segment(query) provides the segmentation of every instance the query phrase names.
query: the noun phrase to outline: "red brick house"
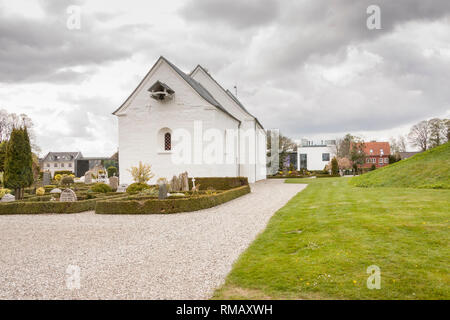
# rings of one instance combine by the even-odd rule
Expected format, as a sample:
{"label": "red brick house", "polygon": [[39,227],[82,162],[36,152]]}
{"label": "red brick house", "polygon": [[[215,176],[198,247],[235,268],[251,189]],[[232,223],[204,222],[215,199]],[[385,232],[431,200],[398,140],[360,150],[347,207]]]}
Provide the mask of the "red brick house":
{"label": "red brick house", "polygon": [[390,146],[388,142],[365,142],[364,152],[366,156],[365,163],[362,168],[371,168],[373,164],[378,168],[385,166],[389,164]]}

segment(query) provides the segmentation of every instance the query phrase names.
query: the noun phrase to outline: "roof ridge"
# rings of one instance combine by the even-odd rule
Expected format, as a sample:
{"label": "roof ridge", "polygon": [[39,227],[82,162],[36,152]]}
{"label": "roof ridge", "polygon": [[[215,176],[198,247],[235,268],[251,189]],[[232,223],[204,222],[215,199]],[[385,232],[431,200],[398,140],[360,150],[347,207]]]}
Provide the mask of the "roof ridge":
{"label": "roof ridge", "polygon": [[264,129],[264,128],[257,118],[247,110],[244,106],[238,99],[238,98],[233,95],[229,89],[225,89],[209,72],[209,71],[199,64],[191,71],[190,75],[192,75],[197,68],[199,68],[205,72],[226,94],[228,94],[231,99],[246,113],[250,116],[255,119],[255,121],[259,124],[262,129]]}

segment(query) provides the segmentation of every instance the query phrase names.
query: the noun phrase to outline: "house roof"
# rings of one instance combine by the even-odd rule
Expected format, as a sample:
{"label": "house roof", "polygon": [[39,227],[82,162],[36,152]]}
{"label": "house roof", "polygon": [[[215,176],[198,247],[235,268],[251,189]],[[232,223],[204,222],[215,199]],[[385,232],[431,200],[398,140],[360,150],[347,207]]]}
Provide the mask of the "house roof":
{"label": "house roof", "polygon": [[154,68],[158,63],[161,60],[165,61],[170,67],[178,73],[180,77],[188,83],[201,97],[209,103],[228,115],[229,116],[240,123],[241,121],[228,112],[202,85],[188,75],[182,71],[176,66],[166,59],[165,57],[161,56],[136,88],[120,107],[115,111],[113,112],[114,116],[126,103],[134,94]]}
{"label": "house roof", "polygon": [[[390,147],[389,142],[365,142],[364,145],[364,153],[368,156],[379,156],[383,155],[388,156],[390,155]],[[383,153],[380,151],[383,150]]]}
{"label": "house roof", "polygon": [[81,152],[50,152],[43,158],[42,162],[47,161],[58,162],[76,160],[82,158],[82,156]]}
{"label": "house roof", "polygon": [[409,158],[421,152],[399,152],[400,157],[402,160],[405,159]]}
{"label": "house roof", "polygon": [[255,119],[255,120],[263,130],[264,128],[257,118],[250,113],[237,98],[237,97],[233,95],[230,91],[223,88],[212,76],[208,71],[199,64],[190,74],[191,76],[198,68],[200,69],[204,72],[216,83],[218,87],[226,93],[241,109],[251,117]]}

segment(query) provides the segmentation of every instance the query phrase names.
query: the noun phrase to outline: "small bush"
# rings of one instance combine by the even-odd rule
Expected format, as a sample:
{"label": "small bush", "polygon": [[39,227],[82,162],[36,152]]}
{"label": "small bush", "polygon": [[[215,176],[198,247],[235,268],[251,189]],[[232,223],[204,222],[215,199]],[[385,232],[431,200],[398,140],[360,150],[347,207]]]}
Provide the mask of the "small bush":
{"label": "small bush", "polygon": [[332,161],[331,162],[331,174],[335,176],[339,175],[339,167],[338,162],[336,158],[337,157],[333,157]]}
{"label": "small bush", "polygon": [[115,175],[117,176],[117,169],[118,168],[111,166],[107,168],[108,176],[109,177],[111,177]]}
{"label": "small bush", "polygon": [[106,184],[102,183],[96,183],[98,184],[94,184],[89,190],[90,192],[101,193],[105,193],[112,192],[112,190],[110,186]]}
{"label": "small bush", "polygon": [[67,186],[73,184],[74,184],[74,180],[73,176],[69,175],[65,175],[67,176],[63,176],[60,183],[63,185]]}
{"label": "small bush", "polygon": [[150,186],[144,183],[133,183],[127,188],[126,192],[129,193],[133,193],[140,192],[144,190],[152,188]]}
{"label": "small bush", "polygon": [[39,196],[44,196],[45,194],[45,188],[41,187],[36,190],[36,195]]}
{"label": "small bush", "polygon": [[2,188],[0,190],[0,199],[3,198],[4,195],[12,192],[11,191],[10,189]]}
{"label": "small bush", "polygon": [[58,171],[55,171],[54,174],[56,180],[56,175],[62,175],[60,176],[69,175],[73,175],[73,172],[68,170],[62,170]]}

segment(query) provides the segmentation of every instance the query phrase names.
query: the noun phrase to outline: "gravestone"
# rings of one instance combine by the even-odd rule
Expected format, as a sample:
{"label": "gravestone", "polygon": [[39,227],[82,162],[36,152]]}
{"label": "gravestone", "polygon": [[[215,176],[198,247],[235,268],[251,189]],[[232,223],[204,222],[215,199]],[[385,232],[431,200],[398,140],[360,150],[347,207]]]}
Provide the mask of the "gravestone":
{"label": "gravestone", "polygon": [[51,184],[51,176],[50,172],[44,172],[43,175],[43,185],[46,186]]}
{"label": "gravestone", "polygon": [[110,186],[112,190],[117,190],[119,186],[119,181],[118,177],[114,176],[113,176],[109,178],[109,186]]}
{"label": "gravestone", "polygon": [[74,191],[70,189],[66,189],[61,193],[60,200],[58,201],[63,202],[75,202],[77,201],[77,197]]}
{"label": "gravestone", "polygon": [[1,202],[10,202],[15,201],[15,196],[14,196],[10,194],[6,194],[2,197]]}
{"label": "gravestone", "polygon": [[172,180],[171,181],[171,191],[173,192],[180,191],[181,189],[179,180],[177,176],[173,176]]}
{"label": "gravestone", "polygon": [[122,193],[126,192],[127,188],[128,188],[128,184],[122,184],[118,186],[117,191],[117,192]]}
{"label": "gravestone", "polygon": [[167,198],[167,185],[163,183],[159,185],[159,193],[158,198],[159,200],[163,200]]}
{"label": "gravestone", "polygon": [[91,184],[92,182],[92,175],[91,171],[87,171],[85,175],[85,181],[84,179],[85,184]]}
{"label": "gravestone", "polygon": [[50,192],[50,194],[54,194],[59,193],[59,194],[63,192],[58,188],[54,188],[56,189],[52,189]]}
{"label": "gravestone", "polygon": [[180,175],[181,184],[181,191],[189,191],[188,174],[189,173],[185,172]]}

